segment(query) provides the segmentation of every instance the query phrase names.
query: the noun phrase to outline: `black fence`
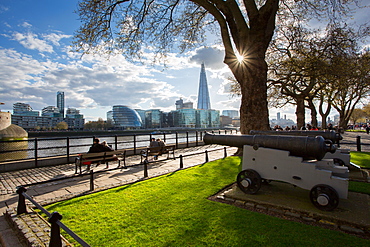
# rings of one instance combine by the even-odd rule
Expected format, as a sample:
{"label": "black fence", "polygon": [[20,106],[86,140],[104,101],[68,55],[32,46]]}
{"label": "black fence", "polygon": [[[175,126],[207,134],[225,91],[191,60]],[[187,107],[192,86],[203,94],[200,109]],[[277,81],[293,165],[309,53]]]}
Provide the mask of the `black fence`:
{"label": "black fence", "polygon": [[[204,132],[196,131],[192,132],[161,133],[138,134],[120,135],[113,135],[81,137],[69,137],[47,138],[34,138],[26,140],[0,141],[0,162],[35,159],[36,164],[38,159],[43,158],[61,156],[67,156],[68,160],[70,155],[73,155],[87,152],[92,144],[95,137],[99,137],[101,141],[105,140],[114,150],[123,149],[133,149],[134,154],[138,154],[136,149],[149,146],[151,138],[162,139],[165,143],[175,145],[177,149],[179,143],[197,142],[202,140]],[[217,131],[212,131],[213,133],[228,134],[237,133],[237,130],[221,130]]]}
{"label": "black fence", "polygon": [[36,207],[48,216],[48,221],[51,225],[50,238],[49,246],[62,247],[62,239],[60,233],[60,228],[61,228],[77,241],[81,246],[86,247],[91,246],[88,244],[81,238],[60,221],[63,217],[57,212],[50,213],[27,194],[26,193],[27,189],[22,186],[17,187],[17,193],[19,194],[17,210],[17,215],[19,215],[27,212],[25,199],[28,199]]}

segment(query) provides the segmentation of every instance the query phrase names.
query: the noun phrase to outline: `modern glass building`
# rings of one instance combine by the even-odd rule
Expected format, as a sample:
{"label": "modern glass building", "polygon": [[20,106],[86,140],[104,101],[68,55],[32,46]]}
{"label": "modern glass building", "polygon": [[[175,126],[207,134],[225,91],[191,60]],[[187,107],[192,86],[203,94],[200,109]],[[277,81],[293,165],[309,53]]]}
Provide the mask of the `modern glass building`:
{"label": "modern glass building", "polygon": [[196,127],[202,128],[206,128],[209,127],[209,110],[197,110],[196,114],[196,123],[197,121]]}
{"label": "modern glass building", "polygon": [[162,126],[162,111],[161,111],[158,109],[151,109],[153,110],[149,110],[145,111],[145,124],[146,128],[161,128]]}
{"label": "modern glass building", "polygon": [[209,93],[208,88],[204,62],[203,64],[202,62],[201,67],[200,78],[198,96],[197,109],[211,109]]}
{"label": "modern glass building", "polygon": [[64,93],[65,92],[62,92],[58,91],[57,94],[57,106],[62,117],[64,117],[65,104]]}
{"label": "modern glass building", "polygon": [[222,113],[223,116],[227,116],[231,118],[239,117],[239,111],[237,110],[223,110]]}
{"label": "modern glass building", "polygon": [[217,110],[209,110],[209,123],[208,127],[214,128],[217,127],[217,128],[220,127],[220,112]]}
{"label": "modern glass building", "polygon": [[142,123],[141,119],[139,115],[136,111],[132,109],[127,106],[121,105],[115,105],[112,110],[112,114],[111,114],[113,122],[115,128],[124,129],[131,129],[140,128],[142,127]]}
{"label": "modern glass building", "polygon": [[18,103],[13,104],[13,115],[24,116],[39,116],[39,111],[33,111],[32,107],[29,104],[17,102]]}
{"label": "modern glass building", "polygon": [[181,127],[192,128],[196,127],[196,110],[194,109],[180,109],[176,111],[174,115],[174,125],[177,127]]}

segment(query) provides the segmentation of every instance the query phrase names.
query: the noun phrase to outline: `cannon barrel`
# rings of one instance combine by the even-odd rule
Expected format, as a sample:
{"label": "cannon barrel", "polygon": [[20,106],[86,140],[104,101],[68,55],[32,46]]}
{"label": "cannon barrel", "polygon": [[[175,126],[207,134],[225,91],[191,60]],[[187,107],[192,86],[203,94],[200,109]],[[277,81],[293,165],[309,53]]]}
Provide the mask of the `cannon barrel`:
{"label": "cannon barrel", "polygon": [[245,145],[249,145],[259,147],[270,148],[288,151],[290,152],[290,155],[295,156],[301,157],[306,160],[309,159],[315,159],[320,160],[324,157],[327,152],[335,152],[336,147],[331,141],[327,141],[321,136],[312,137],[304,136],[287,136],[265,135],[215,135],[206,133],[203,138],[204,144],[217,144],[230,146],[242,148]]}
{"label": "cannon barrel", "polygon": [[334,143],[338,143],[339,141],[343,139],[343,137],[338,133],[334,131],[315,131],[299,130],[279,131],[263,131],[251,130],[250,133],[252,135],[281,135],[300,136],[309,136],[313,137],[318,136],[322,136],[325,140],[330,140]]}

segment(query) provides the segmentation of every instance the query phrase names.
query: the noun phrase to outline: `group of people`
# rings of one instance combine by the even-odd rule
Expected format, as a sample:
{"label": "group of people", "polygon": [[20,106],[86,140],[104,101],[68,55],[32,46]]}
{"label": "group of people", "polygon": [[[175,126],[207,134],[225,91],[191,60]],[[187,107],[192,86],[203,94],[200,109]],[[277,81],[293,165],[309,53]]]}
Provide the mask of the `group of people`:
{"label": "group of people", "polygon": [[[284,128],[283,128],[279,125],[275,125],[272,129],[272,130],[279,131],[283,131],[298,130],[297,126],[290,126],[292,127],[287,126]],[[308,130],[312,131],[319,130],[317,127],[310,124],[305,125],[307,126],[303,126],[299,129],[302,130]],[[329,123],[326,129],[329,130],[334,130],[334,128],[331,123]]]}
{"label": "group of people", "polygon": [[[165,147],[166,145],[164,141],[159,138],[158,139],[152,138],[151,137],[151,141],[149,146],[150,148],[155,147],[159,147],[159,153],[158,151],[159,155],[160,155],[164,153],[165,153]],[[155,154],[154,159],[158,159],[158,156],[156,155]]]}
{"label": "group of people", "polygon": [[89,153],[96,153],[109,151],[113,151],[113,149],[108,145],[106,141],[104,141],[100,143],[100,139],[98,138],[94,138],[93,143],[88,152]]}

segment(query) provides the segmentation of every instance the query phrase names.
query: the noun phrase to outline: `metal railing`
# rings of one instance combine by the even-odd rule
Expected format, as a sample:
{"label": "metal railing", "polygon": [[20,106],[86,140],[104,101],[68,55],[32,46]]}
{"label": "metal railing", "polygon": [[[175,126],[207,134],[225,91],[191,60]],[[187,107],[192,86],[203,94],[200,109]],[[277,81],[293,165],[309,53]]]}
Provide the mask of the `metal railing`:
{"label": "metal railing", "polygon": [[[0,162],[6,162],[22,160],[34,160],[36,168],[37,166],[37,161],[42,158],[61,156],[66,156],[69,161],[69,155],[75,155],[81,153],[87,152],[92,143],[95,136],[82,137],[68,137],[46,138],[34,138],[26,140],[22,140],[0,141]],[[152,134],[154,133],[140,134],[118,135],[112,135],[98,136],[102,140],[106,140],[109,145],[115,150],[122,149],[133,149],[134,154],[137,154],[137,149],[149,145],[151,138],[160,138],[165,142],[169,144],[175,144],[177,149],[178,144],[181,143],[197,142],[202,140],[203,134],[205,132],[197,131],[191,132],[187,131],[185,132],[165,133]],[[237,130],[221,130],[213,132],[224,133],[237,133]]]}
{"label": "metal railing", "polygon": [[40,210],[48,216],[48,221],[51,225],[51,229],[49,246],[57,247],[62,246],[62,239],[60,233],[60,228],[61,228],[79,243],[82,247],[89,247],[90,245],[88,244],[81,238],[60,221],[62,219],[62,215],[57,212],[50,213],[27,194],[26,193],[27,189],[22,186],[17,187],[17,192],[19,195],[18,199],[17,214],[18,215],[25,213],[27,213],[25,199],[27,199]]}

